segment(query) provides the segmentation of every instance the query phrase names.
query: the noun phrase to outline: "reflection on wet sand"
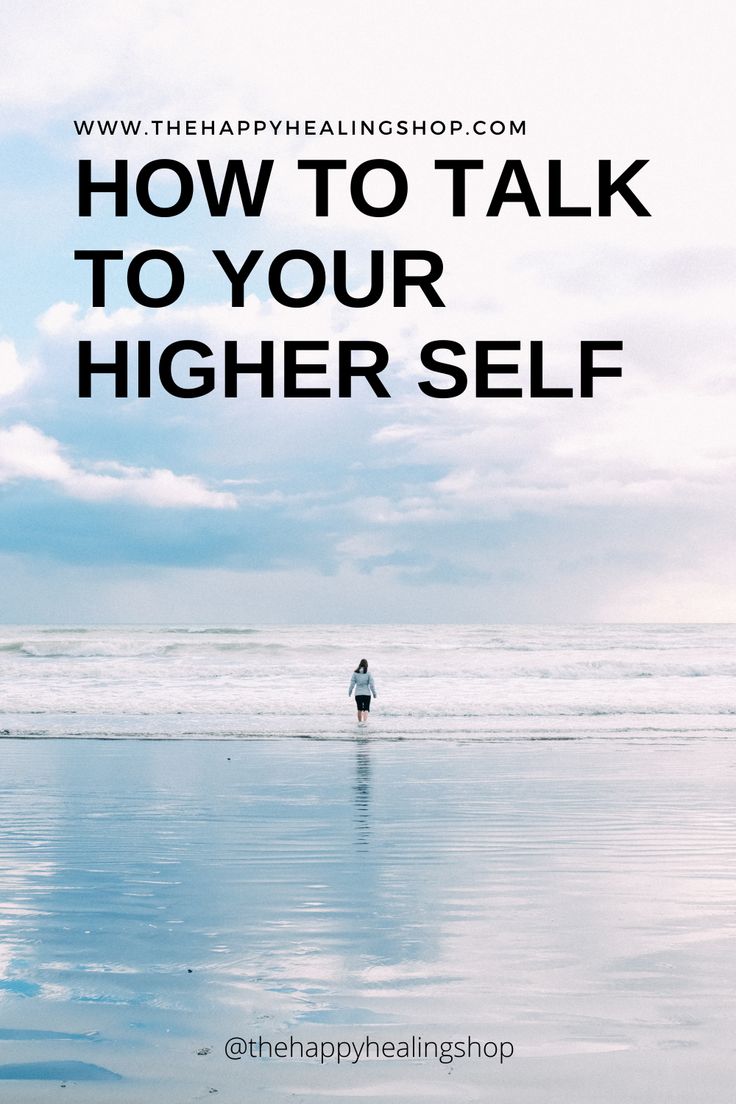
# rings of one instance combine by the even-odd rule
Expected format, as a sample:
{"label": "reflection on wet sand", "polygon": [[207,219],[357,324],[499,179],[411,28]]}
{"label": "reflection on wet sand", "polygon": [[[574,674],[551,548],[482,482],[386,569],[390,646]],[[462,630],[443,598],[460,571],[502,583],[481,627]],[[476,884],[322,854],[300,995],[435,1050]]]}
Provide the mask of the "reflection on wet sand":
{"label": "reflection on wet sand", "polygon": [[362,849],[367,847],[370,831],[371,772],[370,741],[367,737],[357,737],[355,741],[355,772],[354,793],[356,834],[357,846]]}
{"label": "reflection on wet sand", "polygon": [[267,1104],[308,1086],[310,1099],[349,1097],[389,1101],[484,1100],[489,1071],[470,1061],[439,1072],[431,1063],[373,1064],[340,1071],[268,1062],[241,1067],[222,1058],[224,1040],[234,1034],[379,1037],[483,1035],[514,1040],[517,1057],[502,1078],[508,1104],[547,1104],[550,1078],[570,1104],[621,1100],[644,1104],[654,1080],[667,1100],[688,1104],[683,1063],[696,1072],[706,1099],[725,1099],[736,970],[729,952],[735,924],[732,857],[736,836],[730,793],[736,749],[723,740],[486,744],[373,741],[368,735],[347,742],[186,743],[6,742],[6,778],[0,785],[0,1078],[11,1077],[33,1103],[32,1085],[76,1072],[79,1080],[120,1075],[114,1099],[130,1104],[146,1096],[170,1104],[218,1090],[220,1100],[242,1103],[244,1086]]}

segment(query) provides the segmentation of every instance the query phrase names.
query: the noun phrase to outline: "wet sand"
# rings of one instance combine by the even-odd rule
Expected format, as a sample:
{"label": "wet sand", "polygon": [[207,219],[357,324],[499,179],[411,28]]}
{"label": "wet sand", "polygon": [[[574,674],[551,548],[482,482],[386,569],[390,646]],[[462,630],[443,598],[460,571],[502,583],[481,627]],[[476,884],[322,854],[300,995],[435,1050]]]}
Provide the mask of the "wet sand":
{"label": "wet sand", "polygon": [[[464,742],[372,739],[154,742],[77,740],[5,740],[0,798],[0,1098],[24,1103],[57,1099],[62,1082],[70,1099],[93,1102],[283,1101],[499,1101],[508,1104],[728,1101],[732,1098],[736,904],[733,792],[736,746],[731,741],[700,736],[666,739]],[[516,1051],[509,1061],[381,1058],[337,1065],[297,1059],[225,1059],[226,1039],[260,1037],[270,1041],[405,1040],[509,1040]]]}

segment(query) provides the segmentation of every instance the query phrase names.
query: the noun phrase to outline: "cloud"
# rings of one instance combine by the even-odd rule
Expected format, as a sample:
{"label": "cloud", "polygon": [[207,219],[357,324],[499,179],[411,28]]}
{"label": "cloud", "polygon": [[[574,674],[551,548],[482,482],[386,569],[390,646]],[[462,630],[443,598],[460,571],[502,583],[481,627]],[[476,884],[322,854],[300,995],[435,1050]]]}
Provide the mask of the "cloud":
{"label": "cloud", "polygon": [[[290,590],[277,578],[269,599],[274,606],[336,616],[333,566],[372,571],[388,617],[411,614],[417,599],[401,583],[413,563],[427,569],[420,582],[438,615],[492,617],[589,615],[603,590],[615,597],[631,574],[632,597],[610,606],[612,616],[626,615],[655,577],[689,588],[701,562],[687,537],[711,524],[732,559],[736,464],[731,283],[736,261],[725,224],[734,152],[717,137],[727,131],[732,64],[722,18],[705,22],[692,7],[676,11],[665,28],[646,20],[632,40],[628,19],[575,6],[575,36],[554,5],[546,14],[526,0],[496,26],[498,100],[488,106],[487,36],[457,17],[457,5],[439,0],[422,20],[388,0],[355,18],[334,0],[320,0],[320,17],[280,4],[233,14],[224,0],[194,0],[185,8],[133,0],[114,13],[66,0],[63,20],[46,20],[41,0],[11,0],[6,68],[0,75],[12,173],[9,257],[29,258],[5,301],[19,350],[38,314],[36,385],[20,418],[50,431],[15,425],[0,437],[0,480],[44,481],[60,515],[87,516],[90,554],[104,562],[115,502],[204,506],[200,533],[189,515],[118,510],[160,545],[180,541],[199,564],[269,538],[260,560],[271,563],[281,547],[305,570]],[[208,220],[199,190],[181,220],[155,221],[138,213],[131,185],[131,214],[125,225],[114,218],[109,197],[100,196],[90,223],[74,223],[74,161],[89,156],[103,175],[114,157],[128,157],[132,170],[151,157],[210,158],[220,179],[223,157],[277,159],[262,220]],[[265,269],[276,251],[311,248],[329,265],[332,249],[348,249],[352,290],[365,281],[370,248],[432,248],[445,262],[438,288],[447,307],[434,311],[413,288],[406,309],[392,309],[389,266],[385,299],[374,309],[346,311],[328,293],[315,308],[288,311],[267,299]],[[249,135],[247,141],[153,135],[148,116],[209,120],[302,117],[298,90],[308,84],[310,117],[374,118],[425,118],[526,117],[528,133],[516,139],[305,139]],[[110,359],[115,338],[129,340],[132,375],[137,338],[159,346],[185,336],[211,345],[216,392],[203,403],[178,402],[154,382],[151,401],[116,401],[105,378],[87,405],[75,397],[76,342],[89,337],[97,360]],[[528,219],[514,208],[491,220],[484,215],[503,159],[522,156],[544,210],[548,156],[564,160],[564,197],[570,203],[594,201],[597,157],[649,157],[640,190],[654,217],[639,221],[621,206],[611,219]],[[279,401],[278,357],[283,340],[330,339],[325,380],[336,393],[336,341],[380,339],[392,354],[384,377],[393,398],[379,401],[357,380],[352,401]],[[523,400],[429,399],[418,391],[420,347],[434,338],[462,340],[472,390],[474,340],[519,339]],[[108,310],[89,310],[89,269],[69,262],[73,247],[165,245],[184,256],[188,283],[177,307],[156,311],[135,307],[124,291],[124,263],[110,276]],[[529,399],[528,340],[544,339],[546,382],[578,389],[579,339],[623,339],[623,380],[602,380],[594,401]],[[352,210],[347,183],[357,161],[378,156],[397,159],[409,175],[409,202],[397,217],[372,221]],[[243,360],[257,359],[259,338],[276,341],[276,400],[260,402],[257,378],[244,378],[237,402],[222,396],[222,342],[238,339]],[[227,282],[209,252],[217,245],[241,260],[249,248],[264,248],[243,309],[230,309]],[[350,170],[331,175],[330,219],[314,219],[312,176],[295,168],[300,156],[340,157]],[[467,218],[452,217],[449,173],[433,171],[434,157],[484,158],[484,169],[468,174]],[[73,118],[141,118],[150,135],[75,137]],[[28,371],[9,342],[0,349],[0,394],[18,391]],[[431,75],[437,41],[450,42],[442,88]],[[153,470],[84,459],[106,455],[150,458]],[[613,76],[594,98],[580,95],[604,66]],[[359,84],[351,80],[357,41],[370,61]],[[63,496],[114,503],[108,511],[76,507]],[[692,42],[690,80],[681,81],[682,42]],[[550,550],[553,530],[568,538],[572,552]],[[274,41],[287,79],[271,79]],[[191,359],[181,353],[174,372],[186,384]],[[662,587],[648,612],[670,609]],[[7,509],[32,489],[24,482]],[[633,19],[635,0],[621,0]]]}
{"label": "cloud", "polygon": [[0,397],[16,393],[25,385],[32,373],[32,369],[30,365],[19,358],[14,342],[9,339],[1,339],[0,344]]}
{"label": "cloud", "polygon": [[46,310],[39,318],[37,322],[38,329],[43,336],[53,339],[69,339],[82,325],[86,336],[102,333],[126,333],[143,322],[146,315],[142,308],[133,307],[123,308],[109,313],[102,309],[89,308],[80,319],[80,304],[59,300]]}
{"label": "cloud", "polygon": [[[712,319],[722,323],[705,351],[701,334],[691,333],[680,312],[666,311],[671,289],[664,283],[658,294],[641,301],[624,323],[607,321],[603,336],[624,335],[624,351],[599,357],[623,366],[623,379],[598,380],[595,399],[543,400],[529,396],[529,345],[524,339],[519,353],[508,356],[519,363],[518,376],[509,381],[521,385],[525,398],[505,400],[474,398],[473,339],[528,332],[531,324],[518,307],[513,322],[482,319],[475,307],[444,312],[446,334],[461,338],[468,353],[456,360],[469,376],[469,389],[461,398],[443,401],[422,396],[415,383],[429,374],[418,363],[418,349],[435,334],[419,323],[382,304],[361,313],[342,310],[328,294],[316,307],[297,313],[251,294],[240,311],[212,303],[174,307],[159,313],[133,309],[84,311],[76,304],[57,302],[38,319],[38,329],[56,357],[83,335],[99,335],[103,345],[113,335],[132,339],[144,330],[160,341],[189,330],[210,342],[217,365],[223,333],[243,341],[244,357],[258,338],[330,338],[328,383],[334,388],[335,338],[379,337],[393,356],[384,376],[393,398],[367,407],[359,401],[366,387],[356,383],[354,403],[338,404],[340,422],[354,424],[349,444],[328,422],[325,407],[283,403],[281,429],[258,446],[271,457],[286,460],[294,438],[294,417],[299,414],[299,439],[313,457],[331,440],[335,474],[344,472],[346,446],[374,473],[355,500],[346,481],[340,489],[328,463],[319,477],[330,481],[316,489],[342,498],[351,516],[369,511],[374,526],[391,527],[468,519],[510,519],[516,514],[548,515],[571,509],[637,509],[643,504],[664,509],[691,507],[705,511],[732,510],[736,452],[731,441],[736,395],[724,368],[730,354],[726,303],[711,304]],[[570,338],[571,317],[567,294],[551,287],[544,312],[537,310],[533,333],[544,338],[545,383],[570,387],[579,395],[579,344]],[[545,273],[521,263],[509,273],[521,282],[513,301],[544,303]],[[247,445],[232,439],[227,453],[231,462],[250,447],[249,466],[253,463],[255,423]],[[599,334],[599,324],[587,322],[577,333]],[[406,478],[389,476],[389,468],[406,468]],[[270,412],[259,408],[260,420]]]}
{"label": "cloud", "polygon": [[0,482],[6,483],[18,480],[36,480],[55,484],[71,497],[98,502],[116,500],[134,502],[157,508],[187,508],[232,509],[238,504],[234,494],[209,490],[199,478],[189,475],[178,475],[167,469],[141,469],[109,461],[81,467],[73,464],[65,457],[62,446],[58,441],[30,425],[21,423],[0,431]]}

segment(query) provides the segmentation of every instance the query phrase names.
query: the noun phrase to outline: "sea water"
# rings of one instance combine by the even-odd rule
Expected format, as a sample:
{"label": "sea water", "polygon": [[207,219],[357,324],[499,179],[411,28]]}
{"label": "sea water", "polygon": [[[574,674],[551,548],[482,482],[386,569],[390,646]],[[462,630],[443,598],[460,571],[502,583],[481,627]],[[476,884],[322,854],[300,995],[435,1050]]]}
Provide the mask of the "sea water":
{"label": "sea water", "polygon": [[355,714],[346,694],[351,674],[361,658],[368,658],[380,698],[373,705],[371,723],[374,737],[494,739],[514,737],[613,737],[705,732],[727,736],[735,728],[736,627],[719,625],[635,626],[407,626],[75,627],[3,627],[0,631],[0,683],[3,688],[3,728],[17,736],[114,736],[192,738],[267,736],[338,737],[351,732]]}
{"label": "sea water", "polygon": [[[213,1099],[229,1104],[328,1101],[538,1104],[686,1104],[732,1100],[736,911],[736,743],[731,739],[734,630],[729,627],[441,628],[16,629],[4,631],[3,769],[0,775],[0,1100],[44,1104],[65,1084],[77,1101],[176,1104]],[[231,1036],[268,1044],[475,1040],[513,1044],[509,1061],[385,1057],[342,1063],[295,1058],[226,1058]],[[350,673],[363,654],[371,661],[380,695],[367,731],[357,729],[347,691]]]}

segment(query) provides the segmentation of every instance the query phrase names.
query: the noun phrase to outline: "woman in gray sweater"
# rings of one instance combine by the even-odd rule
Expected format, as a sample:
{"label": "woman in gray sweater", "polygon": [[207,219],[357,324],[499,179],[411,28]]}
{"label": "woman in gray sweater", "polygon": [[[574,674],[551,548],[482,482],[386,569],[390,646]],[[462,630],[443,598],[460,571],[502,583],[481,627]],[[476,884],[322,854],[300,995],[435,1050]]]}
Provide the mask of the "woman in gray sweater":
{"label": "woman in gray sweater", "polygon": [[366,725],[367,720],[370,709],[371,695],[375,698],[377,695],[372,675],[368,671],[368,663],[366,659],[361,659],[358,666],[352,675],[348,693],[349,698],[355,688],[355,698],[357,710],[358,724],[362,727]]}

